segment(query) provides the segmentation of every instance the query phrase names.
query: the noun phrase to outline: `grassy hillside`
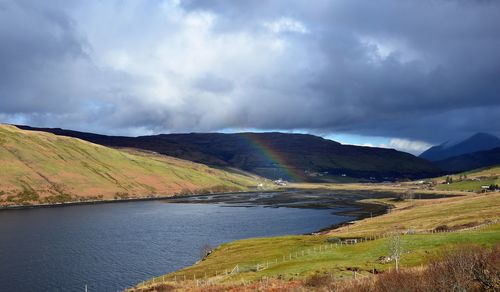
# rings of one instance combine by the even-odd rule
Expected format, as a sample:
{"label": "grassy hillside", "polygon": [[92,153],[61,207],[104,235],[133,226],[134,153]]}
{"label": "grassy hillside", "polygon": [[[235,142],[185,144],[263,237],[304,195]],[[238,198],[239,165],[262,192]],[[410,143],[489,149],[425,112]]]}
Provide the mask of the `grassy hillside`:
{"label": "grassy hillside", "polygon": [[[237,168],[270,178],[282,178],[295,181],[333,181],[344,180],[348,177],[359,179],[388,180],[399,178],[410,178],[433,177],[441,174],[441,170],[428,161],[409,154],[391,149],[343,145],[334,141],[311,135],[283,133],[236,133],[232,134],[210,133],[173,134],[136,137],[121,137],[100,135],[60,129],[39,129],[61,135],[75,137],[98,144],[113,147],[127,147],[154,151],[163,154],[218,167],[232,167]],[[23,129],[38,129],[29,127],[22,126]]]}
{"label": "grassy hillside", "polygon": [[[500,206],[500,193],[470,194],[465,196],[405,201],[397,201],[387,198],[378,201],[395,205],[390,213],[377,217],[360,220],[349,226],[340,228],[325,234],[317,235],[282,236],[278,237],[241,240],[222,245],[204,260],[195,265],[160,278],[150,280],[144,284],[154,286],[153,281],[160,282],[164,280],[171,285],[181,287],[194,287],[192,279],[208,279],[220,285],[257,281],[263,278],[294,280],[303,280],[314,274],[330,273],[337,277],[352,278],[353,271],[357,271],[358,275],[370,275],[375,271],[379,273],[394,267],[394,263],[380,261],[382,257],[389,255],[390,238],[382,236],[390,232],[401,232],[413,230],[412,234],[402,235],[402,266],[406,268],[425,264],[432,256],[461,244],[479,244],[491,247],[500,242],[500,224],[482,225],[488,222],[498,222],[499,217],[498,210]],[[366,241],[352,245],[330,245],[327,239],[362,238]],[[239,272],[228,276],[224,275],[226,270],[230,271],[238,265]],[[485,226],[476,230],[457,231],[471,226]],[[434,230],[451,232],[428,233]],[[263,265],[261,270],[257,270],[257,264]]]}
{"label": "grassy hillside", "polygon": [[449,184],[444,184],[446,181],[446,176],[441,177],[434,180],[437,183],[436,188],[442,190],[450,190],[471,191],[476,192],[481,191],[481,186],[500,185],[500,167],[499,165],[491,167],[483,168],[448,176],[453,182]]}
{"label": "grassy hillside", "polygon": [[73,138],[57,136],[49,133],[21,130],[13,126],[0,125],[0,204],[52,203],[93,199],[106,199],[140,197],[178,194],[235,190],[244,190],[257,184],[255,178],[214,169],[206,166],[178,159],[142,152],[130,153],[109,148]]}

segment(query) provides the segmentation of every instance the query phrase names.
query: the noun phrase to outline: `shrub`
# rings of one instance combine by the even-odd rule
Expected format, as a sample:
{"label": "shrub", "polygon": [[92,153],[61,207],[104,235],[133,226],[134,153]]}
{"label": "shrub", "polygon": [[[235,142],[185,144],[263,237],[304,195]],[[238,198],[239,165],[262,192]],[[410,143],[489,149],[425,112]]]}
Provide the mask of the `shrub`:
{"label": "shrub", "polygon": [[38,194],[35,190],[30,187],[22,186],[23,190],[18,193],[18,198],[17,198],[19,202],[34,201],[38,200],[39,199],[39,195]]}
{"label": "shrub", "polygon": [[438,226],[433,230],[441,232],[448,231],[450,230],[450,227],[446,225],[440,225]]}
{"label": "shrub", "polygon": [[450,252],[446,252],[441,260],[431,262],[425,274],[427,281],[439,291],[498,291],[500,288],[500,246],[494,247],[491,251],[483,247],[474,245],[468,245]]}
{"label": "shrub", "polygon": [[169,284],[163,283],[164,284],[155,285],[157,286],[147,288],[143,288],[135,290],[135,291],[148,292],[159,292],[174,291],[176,290],[175,286]]}
{"label": "shrub", "polygon": [[411,269],[400,271],[392,270],[376,276],[359,280],[327,282],[328,278],[320,275],[313,276],[307,280],[304,284],[311,287],[328,287],[332,291],[362,291],[379,292],[406,291],[410,292],[425,291],[500,291],[500,245],[495,246],[492,250],[476,245],[467,245],[444,253],[442,257],[432,260],[429,264],[426,269]]}
{"label": "shrub", "polygon": [[315,274],[306,279],[305,283],[305,286],[318,288],[321,287],[325,287],[331,284],[332,282],[331,276],[326,274]]}
{"label": "shrub", "polygon": [[428,288],[423,278],[421,273],[412,270],[408,270],[400,271],[393,270],[383,273],[378,276],[373,288],[369,291],[383,291],[392,292],[405,291],[409,292],[418,291],[432,291],[432,289],[425,289]]}

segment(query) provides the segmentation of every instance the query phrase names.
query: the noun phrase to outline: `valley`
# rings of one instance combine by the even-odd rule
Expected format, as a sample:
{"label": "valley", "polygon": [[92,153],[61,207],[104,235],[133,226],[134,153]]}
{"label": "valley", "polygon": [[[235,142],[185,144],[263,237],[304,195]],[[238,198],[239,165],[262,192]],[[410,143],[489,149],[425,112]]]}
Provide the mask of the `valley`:
{"label": "valley", "polygon": [[[217,234],[220,226],[240,235],[236,238],[207,236],[214,245],[201,260],[191,265],[198,258],[193,251],[203,243],[193,238],[188,254],[181,262],[172,257],[165,262],[158,260],[164,251],[148,246],[149,242],[180,239],[167,234],[179,226],[169,224],[165,227],[158,226],[140,213],[134,213],[149,230],[141,235],[148,240],[140,247],[150,262],[159,262],[151,269],[135,261],[130,263],[150,272],[146,278],[132,272],[119,279],[104,279],[92,272],[92,287],[113,287],[129,291],[198,290],[210,289],[223,290],[262,284],[263,279],[285,289],[292,287],[309,290],[321,289],[307,286],[314,278],[328,276],[328,285],[342,281],[350,282],[353,276],[377,279],[378,274],[389,275],[394,263],[388,256],[388,247],[394,236],[401,236],[401,243],[405,251],[400,264],[406,270],[427,265],[431,257],[439,257],[445,249],[476,243],[491,249],[500,241],[499,222],[500,193],[498,187],[500,172],[494,160],[488,160],[493,166],[449,174],[438,168],[441,161],[432,162],[395,150],[344,145],[312,135],[271,133],[207,134],[164,135],[145,137],[114,137],[54,129],[23,129],[9,125],[0,125],[0,203],[7,219],[28,207],[73,206],[68,208],[87,208],[73,205],[106,202],[129,202],[128,204],[97,207],[89,210],[113,210],[117,214],[135,204],[140,209],[129,209],[148,214],[150,206],[155,217],[174,222],[187,222],[182,232],[200,232],[191,219],[207,221],[213,211],[221,213],[213,218],[227,221],[203,227],[205,232]],[[254,225],[247,233],[233,224],[240,214],[243,226]],[[486,151],[480,151],[447,158],[462,161],[464,156],[476,157]],[[102,241],[89,229],[89,247]],[[61,278],[69,285],[82,285],[81,278]],[[109,269],[116,269],[118,256],[109,261]],[[29,285],[51,285],[49,281],[33,281]],[[160,209],[174,214],[184,209],[175,220]],[[102,214],[103,232],[109,232],[105,223],[106,214]],[[49,217],[61,212],[47,210]],[[169,252],[178,253],[177,247],[170,247]],[[169,273],[160,274],[164,264]],[[63,249],[68,248],[65,242],[58,242]],[[132,202],[139,200],[155,200],[150,202]],[[128,243],[120,249],[128,250]]]}
{"label": "valley", "polygon": [[0,0],[0,292],[64,291],[87,292],[331,292],[500,292],[500,1],[474,0],[399,1],[299,0],[246,1],[196,0],[108,0],[64,1]]}

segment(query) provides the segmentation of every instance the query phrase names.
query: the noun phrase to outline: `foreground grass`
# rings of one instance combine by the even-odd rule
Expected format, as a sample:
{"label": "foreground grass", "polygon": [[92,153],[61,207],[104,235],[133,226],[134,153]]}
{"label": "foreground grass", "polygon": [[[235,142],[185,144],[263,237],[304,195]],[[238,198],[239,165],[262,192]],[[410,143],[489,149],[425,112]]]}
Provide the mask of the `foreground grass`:
{"label": "foreground grass", "polygon": [[[389,255],[388,244],[389,238],[382,238],[352,245],[335,246],[329,247],[326,243],[327,236],[296,236],[278,237],[266,239],[253,239],[238,241],[220,246],[216,251],[205,260],[194,266],[169,275],[168,278],[185,279],[201,279],[221,274],[227,270],[231,271],[235,266],[239,266],[240,272],[224,281],[258,280],[264,277],[277,277],[285,279],[303,278],[319,272],[324,272],[351,277],[354,270],[361,274],[370,273],[375,270],[379,272],[393,267],[393,263],[381,263],[378,258]],[[423,264],[434,255],[438,254],[443,248],[458,244],[475,243],[490,246],[500,241],[500,226],[496,225],[483,231],[411,235],[402,236],[402,244],[406,253],[403,257],[401,264],[407,267]],[[257,264],[264,264],[269,263],[269,268],[256,272],[255,268]],[[302,255],[302,251],[310,250],[311,254]]]}
{"label": "foreground grass", "polygon": [[500,245],[488,246],[473,244],[462,244],[446,250],[442,252],[427,263],[416,267],[406,267],[397,271],[393,269],[382,273],[371,274],[367,276],[352,272],[358,277],[340,277],[328,271],[324,272],[318,271],[311,276],[292,279],[287,279],[275,277],[264,277],[257,281],[249,281],[244,279],[228,281],[224,283],[218,282],[197,281],[165,282],[154,285],[146,285],[134,290],[146,292],[179,290],[184,291],[370,291],[375,292],[398,291],[498,291],[500,287]]}
{"label": "foreground grass", "polygon": [[[472,194],[463,196],[429,200],[419,200],[396,202],[391,199],[380,199],[380,201],[394,205],[391,213],[358,221],[351,225],[318,235],[283,236],[268,238],[257,238],[237,241],[221,245],[204,260],[188,268],[149,281],[175,280],[214,279],[221,283],[232,283],[239,281],[254,281],[269,277],[289,280],[304,279],[316,273],[331,273],[343,277],[352,277],[354,271],[363,274],[385,271],[393,267],[393,263],[383,263],[380,258],[389,255],[389,239],[380,235],[394,231],[403,231],[411,229],[417,232],[439,228],[450,229],[459,229],[465,226],[483,224],[499,218],[500,192],[486,195]],[[500,223],[489,225],[480,230],[440,233],[404,235],[402,241],[404,252],[401,264],[405,267],[412,267],[424,264],[434,256],[453,246],[461,244],[479,244],[490,247],[500,241]],[[333,238],[356,238],[375,239],[352,245],[332,245],[326,240]],[[219,276],[233,270],[237,265],[239,272],[229,276]]]}

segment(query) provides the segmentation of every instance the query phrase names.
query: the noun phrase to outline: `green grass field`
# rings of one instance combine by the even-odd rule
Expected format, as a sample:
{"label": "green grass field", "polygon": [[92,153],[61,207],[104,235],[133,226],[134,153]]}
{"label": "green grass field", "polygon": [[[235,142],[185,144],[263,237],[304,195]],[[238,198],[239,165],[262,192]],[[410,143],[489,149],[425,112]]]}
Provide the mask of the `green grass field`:
{"label": "green grass field", "polygon": [[453,197],[446,197],[438,199],[432,199],[422,200],[416,199],[407,201],[397,202],[388,199],[380,201],[396,206],[390,213],[377,217],[363,219],[348,227],[343,227],[332,231],[332,234],[355,236],[370,236],[386,232],[397,231],[405,231],[409,229],[420,231],[430,230],[440,226],[446,225],[450,228],[461,228],[462,225],[469,224],[479,224],[499,217],[500,199],[500,193],[477,194],[471,194]]}
{"label": "green grass field", "polygon": [[[338,275],[352,276],[354,270],[362,274],[371,273],[374,269],[379,272],[393,267],[394,263],[381,263],[378,258],[389,255],[389,238],[382,238],[352,245],[330,246],[327,242],[328,235],[321,236],[288,236],[269,238],[262,238],[243,240],[222,245],[208,258],[196,265],[168,275],[167,279],[189,280],[215,276],[230,271],[238,265],[240,272],[226,278],[225,282],[245,280],[249,281],[258,280],[264,277],[279,277],[283,279],[302,279],[319,272],[332,273]],[[480,231],[470,231],[432,234],[402,235],[402,244],[404,252],[401,263],[402,267],[410,267],[424,264],[443,250],[459,244],[479,244],[490,246],[500,242],[500,225],[498,224]],[[270,267],[260,271],[256,271],[257,264]]]}
{"label": "green grass field", "polygon": [[452,191],[456,190],[465,191],[470,191],[477,192],[481,191],[481,186],[500,185],[500,165],[491,167],[475,170],[449,176],[453,181],[453,183],[447,184],[442,184],[445,182],[446,176],[434,179],[435,182],[437,183],[436,188],[442,190],[448,190]]}
{"label": "green grass field", "polygon": [[106,199],[143,197],[152,195],[165,196],[183,193],[201,193],[243,190],[258,184],[257,178],[215,169],[199,164],[152,153],[121,151],[83,141],[78,139],[58,136],[47,133],[21,130],[13,126],[0,125],[0,203],[5,205],[14,204],[47,203],[74,201],[85,199]]}
{"label": "green grass field", "polygon": [[[389,199],[381,199],[386,203],[393,203],[395,207],[391,213],[358,221],[348,227],[343,227],[321,235],[305,235],[258,238],[237,241],[221,245],[204,260],[190,267],[152,280],[160,281],[164,277],[168,280],[187,280],[208,278],[217,279],[221,283],[234,283],[241,280],[252,281],[267,277],[286,279],[304,279],[313,274],[326,272],[341,276],[352,277],[353,271],[363,274],[371,273],[374,269],[379,272],[392,268],[394,263],[382,263],[378,258],[389,255],[389,239],[380,235],[396,231],[400,232],[410,229],[415,230],[416,234],[402,236],[402,244],[404,252],[401,263],[403,267],[411,267],[423,264],[441,252],[462,244],[478,244],[489,246],[500,243],[500,224],[483,225],[488,222],[499,219],[500,193],[494,194],[471,194],[464,196],[397,202],[393,202]],[[375,239],[352,245],[330,245],[327,238],[358,238],[371,239]],[[420,233],[444,225],[451,229],[462,229],[468,226],[485,226],[484,229],[437,233]],[[240,271],[229,277],[220,277],[224,272],[233,270],[237,265]],[[267,267],[257,272],[257,264],[263,265]]]}

